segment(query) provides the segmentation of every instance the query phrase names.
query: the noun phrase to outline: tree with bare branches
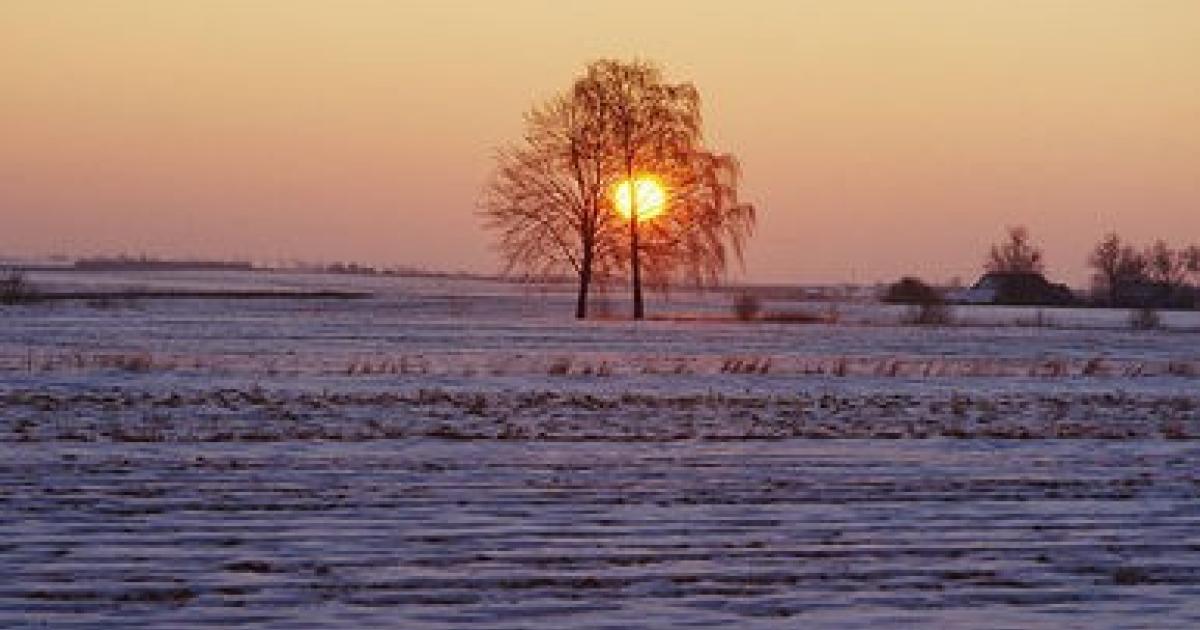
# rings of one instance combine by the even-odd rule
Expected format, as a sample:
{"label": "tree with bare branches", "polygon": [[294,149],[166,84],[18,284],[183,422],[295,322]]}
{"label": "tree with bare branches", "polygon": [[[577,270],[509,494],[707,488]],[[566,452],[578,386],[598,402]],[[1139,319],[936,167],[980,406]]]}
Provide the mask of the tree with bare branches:
{"label": "tree with bare branches", "polygon": [[991,247],[985,263],[985,270],[990,273],[1041,273],[1044,269],[1043,255],[1041,249],[1031,244],[1028,229],[1022,226],[1008,228],[1008,241]]}
{"label": "tree with bare branches", "polygon": [[1192,276],[1193,284],[1200,290],[1200,245],[1191,245],[1184,249],[1181,256],[1183,261],[1184,267],[1188,274]]}
{"label": "tree with bare branches", "polygon": [[[653,169],[656,173],[680,162],[685,166],[701,145],[700,99],[698,90],[689,83],[673,84],[666,81],[660,68],[648,62],[634,61],[599,60],[589,65],[584,76],[575,83],[574,96],[596,113],[605,128],[614,169],[625,181],[634,182],[639,174]],[[641,211],[638,207],[638,195],[631,191],[629,198],[629,261],[633,298],[633,318],[643,319]]]}
{"label": "tree with bare branches", "polygon": [[610,175],[607,171],[603,132],[591,111],[569,96],[558,96],[526,113],[526,138],[497,151],[495,169],[481,199],[481,211],[488,226],[499,232],[498,246],[504,261],[506,273],[520,272],[527,277],[546,277],[571,272],[578,278],[576,317],[586,317],[589,292],[594,280],[613,264],[612,237],[605,234],[616,227],[603,202]]}
{"label": "tree with bare branches", "polygon": [[1146,271],[1150,281],[1159,285],[1168,291],[1172,292],[1176,291],[1185,284],[1187,276],[1187,265],[1184,257],[1184,253],[1175,251],[1163,240],[1159,239],[1146,249],[1144,256],[1146,263]]}
{"label": "tree with bare branches", "polygon": [[[570,271],[578,278],[576,317],[586,317],[590,287],[626,270],[631,276],[635,318],[643,318],[642,278],[643,268],[652,287],[663,288],[683,278],[701,284],[715,283],[733,259],[740,262],[742,250],[755,221],[755,209],[738,199],[739,169],[733,156],[714,153],[702,145],[698,90],[689,84],[668,84],[658,67],[650,63],[604,60],[591,63],[571,89],[527,113],[525,138],[498,151],[495,171],[484,192],[480,207],[489,227],[499,232],[499,245],[507,271],[538,278]],[[613,191],[621,182],[631,183],[649,173],[666,188],[664,207],[653,219],[642,218],[637,195],[630,192],[625,219],[617,212]]]}
{"label": "tree with bare branches", "polygon": [[1146,258],[1132,246],[1124,243],[1116,233],[1110,233],[1095,247],[1088,259],[1088,263],[1096,272],[1093,283],[1096,289],[1106,295],[1109,304],[1116,304],[1122,301],[1124,293],[1131,287],[1145,280],[1147,263]]}

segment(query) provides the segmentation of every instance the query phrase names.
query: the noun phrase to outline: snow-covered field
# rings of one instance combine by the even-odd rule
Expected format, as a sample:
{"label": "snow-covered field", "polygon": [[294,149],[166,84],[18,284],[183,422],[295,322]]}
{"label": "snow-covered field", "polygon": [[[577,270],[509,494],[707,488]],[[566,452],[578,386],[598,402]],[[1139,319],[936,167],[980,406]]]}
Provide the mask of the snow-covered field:
{"label": "snow-covered field", "polygon": [[[376,298],[346,301],[194,300],[0,307],[0,624],[4,627],[43,626],[524,628],[731,627],[1196,627],[1200,612],[1200,313],[1166,313],[1162,330],[1132,331],[1122,311],[957,308],[956,325],[936,328],[902,326],[903,309],[864,303],[838,304],[836,325],[707,321],[573,321],[569,288],[531,288],[482,281],[254,273],[42,273],[32,278],[46,288],[345,289],[374,291]],[[729,296],[680,293],[654,303],[658,313],[726,314]],[[829,313],[829,304],[767,302],[768,310]]]}

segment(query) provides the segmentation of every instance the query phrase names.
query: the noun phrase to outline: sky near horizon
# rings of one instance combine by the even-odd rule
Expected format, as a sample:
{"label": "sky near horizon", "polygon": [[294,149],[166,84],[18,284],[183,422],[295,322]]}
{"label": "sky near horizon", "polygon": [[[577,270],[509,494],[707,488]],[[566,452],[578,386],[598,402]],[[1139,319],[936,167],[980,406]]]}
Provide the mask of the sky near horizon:
{"label": "sky near horizon", "polygon": [[558,0],[487,2],[314,1],[113,1],[5,0],[0,6],[0,256],[135,253],[170,256],[361,262],[492,273],[499,263],[474,209],[496,146],[519,138],[523,111],[568,85],[590,59],[640,57],[660,62],[671,79],[693,81],[702,92],[709,144],[740,157],[745,173],[743,196],[760,207],[759,225],[738,278],[762,282],[870,282],[912,273],[939,280],[977,275],[985,249],[1011,225],[1028,225],[1054,277],[1082,284],[1086,252],[1109,230],[1142,244],[1160,237],[1175,245],[1200,242],[1200,0],[683,1],[576,3]]}

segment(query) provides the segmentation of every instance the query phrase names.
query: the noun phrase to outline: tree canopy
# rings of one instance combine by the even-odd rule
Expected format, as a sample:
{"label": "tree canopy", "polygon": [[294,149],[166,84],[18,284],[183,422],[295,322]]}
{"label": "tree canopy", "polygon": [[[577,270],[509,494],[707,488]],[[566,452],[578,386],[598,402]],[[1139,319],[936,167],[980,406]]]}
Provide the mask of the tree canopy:
{"label": "tree canopy", "polygon": [[990,273],[1042,273],[1044,269],[1043,255],[1041,249],[1035,246],[1031,242],[1028,229],[1024,227],[1013,227],[1008,229],[1008,237],[1007,241],[992,246],[985,262],[985,270]]}
{"label": "tree canopy", "polygon": [[[689,83],[668,83],[659,67],[649,62],[593,61],[569,89],[532,108],[525,116],[525,136],[497,151],[495,169],[484,191],[480,208],[488,227],[496,231],[506,271],[530,278],[572,274],[578,279],[577,317],[586,317],[591,289],[631,273],[635,299],[635,316],[641,316],[641,272],[649,286],[662,289],[674,283],[716,284],[732,262],[739,262],[755,221],[755,207],[738,199],[740,169],[734,156],[711,151],[703,142],[699,91]],[[623,181],[631,182],[642,175],[652,175],[666,189],[664,208],[653,218],[640,218],[635,195],[631,195],[632,210],[626,218],[616,211],[613,190]]]}

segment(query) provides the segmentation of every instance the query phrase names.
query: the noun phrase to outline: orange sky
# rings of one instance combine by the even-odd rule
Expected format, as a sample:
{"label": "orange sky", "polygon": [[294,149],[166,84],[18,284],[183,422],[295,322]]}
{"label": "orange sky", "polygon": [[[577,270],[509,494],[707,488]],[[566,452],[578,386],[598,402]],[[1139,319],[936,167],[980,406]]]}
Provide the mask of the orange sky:
{"label": "orange sky", "polygon": [[1025,223],[1046,247],[1051,272],[1073,282],[1083,281],[1085,252],[1106,231],[1115,229],[1138,241],[1200,242],[1200,2],[1192,0],[970,0],[585,3],[562,2],[233,1],[93,2],[4,0],[0,13],[0,255],[118,253],[399,263],[451,270],[494,271],[497,263],[473,210],[494,146],[518,136],[522,112],[534,101],[566,86],[588,60],[602,56],[652,58],[674,78],[695,81],[705,97],[709,137],[717,148],[738,153],[746,170],[745,195],[760,205],[759,231],[750,244],[746,277],[759,281],[869,281],[913,272],[935,279],[975,276],[987,245],[1009,225]]}

